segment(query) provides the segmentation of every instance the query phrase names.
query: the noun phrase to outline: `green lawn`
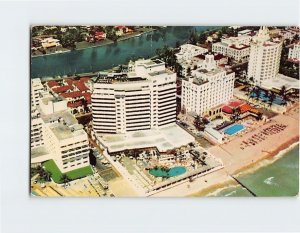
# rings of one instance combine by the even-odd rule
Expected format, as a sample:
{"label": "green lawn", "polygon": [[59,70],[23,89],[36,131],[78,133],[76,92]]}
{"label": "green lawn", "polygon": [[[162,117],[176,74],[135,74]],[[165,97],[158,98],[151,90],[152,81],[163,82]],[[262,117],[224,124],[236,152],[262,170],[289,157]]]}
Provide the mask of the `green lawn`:
{"label": "green lawn", "polygon": [[60,180],[62,175],[65,174],[72,180],[78,179],[93,174],[93,171],[91,167],[92,166],[88,166],[70,171],[66,173],[62,173],[57,166],[53,160],[50,160],[45,162],[44,161],[43,165],[47,171],[51,173],[51,176],[54,182],[58,183],[62,183],[61,182]]}

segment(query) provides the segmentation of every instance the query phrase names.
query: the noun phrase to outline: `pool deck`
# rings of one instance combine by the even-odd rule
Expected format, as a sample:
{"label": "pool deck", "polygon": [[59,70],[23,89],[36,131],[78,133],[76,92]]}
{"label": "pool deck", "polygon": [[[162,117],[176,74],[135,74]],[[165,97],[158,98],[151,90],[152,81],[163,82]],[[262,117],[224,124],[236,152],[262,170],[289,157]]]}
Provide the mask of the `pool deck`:
{"label": "pool deck", "polygon": [[[205,196],[209,193],[222,188],[229,184],[235,185],[236,183],[230,176],[246,170],[254,166],[259,162],[267,158],[273,160],[275,155],[298,142],[299,138],[299,108],[297,104],[284,115],[274,116],[270,122],[262,124],[256,126],[256,129],[247,131],[240,135],[234,135],[232,140],[226,144],[213,146],[209,150],[214,156],[222,160],[224,164],[224,168],[210,173],[204,176],[199,177],[192,182],[186,182],[154,194],[153,197],[168,197],[197,196]],[[263,141],[255,145],[242,150],[240,148],[240,143],[255,134],[275,123],[281,124],[285,124],[287,125],[286,129],[274,135],[270,135]]]}

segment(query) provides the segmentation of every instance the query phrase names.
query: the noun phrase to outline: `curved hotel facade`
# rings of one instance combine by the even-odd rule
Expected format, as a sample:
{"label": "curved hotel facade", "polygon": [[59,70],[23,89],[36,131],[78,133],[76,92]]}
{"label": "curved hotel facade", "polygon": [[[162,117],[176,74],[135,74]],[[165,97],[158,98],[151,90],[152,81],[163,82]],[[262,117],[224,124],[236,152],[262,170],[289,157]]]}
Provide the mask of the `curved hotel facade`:
{"label": "curved hotel facade", "polygon": [[129,63],[128,68],[128,73],[116,73],[100,75],[94,84],[94,88],[92,96],[93,128],[96,133],[124,133],[132,131],[146,130],[161,127],[175,123],[176,119],[176,74],[170,71],[165,68],[165,63],[159,60],[140,60],[133,63]]}

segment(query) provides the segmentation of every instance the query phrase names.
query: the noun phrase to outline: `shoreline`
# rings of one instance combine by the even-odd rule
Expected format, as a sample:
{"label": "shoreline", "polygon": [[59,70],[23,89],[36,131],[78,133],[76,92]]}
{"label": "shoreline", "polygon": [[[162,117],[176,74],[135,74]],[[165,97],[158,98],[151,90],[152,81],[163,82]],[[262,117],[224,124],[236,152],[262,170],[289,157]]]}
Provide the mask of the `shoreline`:
{"label": "shoreline", "polygon": [[81,48],[77,48],[73,50],[69,49],[64,51],[63,50],[59,50],[59,52],[46,54],[36,55],[32,55],[31,53],[31,59],[38,57],[42,57],[50,55],[57,55],[63,53],[68,53],[73,51],[77,51],[94,48],[110,45],[120,42],[130,39],[134,38],[135,37],[139,37],[150,32],[157,30],[158,29],[152,29],[147,31],[141,32],[133,32],[132,35],[130,35],[118,38],[117,41],[113,41],[108,39],[106,40],[110,40],[104,43],[98,45],[94,45]]}
{"label": "shoreline", "polygon": [[[192,182],[187,182],[184,184],[159,193],[154,196],[174,196],[178,197],[185,196],[205,196],[219,189],[223,189],[230,185],[237,185],[237,183],[231,176],[241,175],[241,173],[254,172],[259,168],[273,163],[284,155],[285,153],[299,144],[299,122],[298,118],[299,114],[297,106],[297,111],[293,108],[288,111],[288,114],[275,116],[268,122],[255,128],[254,130],[250,130],[241,136],[233,138],[229,143],[214,146],[208,150],[216,157],[222,160],[224,165],[224,168],[211,174],[198,178]],[[249,147],[243,150],[240,149],[240,143],[244,140],[248,138],[271,125],[282,123],[286,124],[287,128],[279,133],[274,135],[270,135],[263,141],[250,148]],[[275,142],[283,142],[279,144]]]}
{"label": "shoreline", "polygon": [[[262,168],[266,167],[272,164],[285,156],[285,154],[292,150],[296,147],[299,146],[299,142],[297,138],[297,140],[291,140],[293,144],[287,143],[285,143],[281,145],[275,150],[270,154],[262,157],[258,160],[252,164],[249,164],[243,167],[236,171],[233,175],[237,176],[237,177],[249,174],[253,174],[254,173],[258,170]],[[188,195],[188,197],[203,197],[207,195],[209,195],[209,197],[218,197],[217,194],[226,189],[231,188],[239,187],[240,186],[236,181],[232,180],[232,182],[227,182],[219,183],[195,193]]]}

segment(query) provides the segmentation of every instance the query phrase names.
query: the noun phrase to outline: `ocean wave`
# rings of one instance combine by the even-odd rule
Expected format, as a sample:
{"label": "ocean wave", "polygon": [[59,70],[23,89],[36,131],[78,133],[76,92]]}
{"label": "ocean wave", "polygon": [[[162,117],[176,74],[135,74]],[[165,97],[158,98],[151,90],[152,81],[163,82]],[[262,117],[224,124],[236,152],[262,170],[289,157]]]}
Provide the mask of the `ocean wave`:
{"label": "ocean wave", "polygon": [[233,196],[231,195],[236,194],[236,190],[233,191],[229,193],[224,195],[224,196],[228,197],[229,196]]}
{"label": "ocean wave", "polygon": [[274,180],[275,177],[269,177],[263,181],[264,183],[268,185],[279,186]]}
{"label": "ocean wave", "polygon": [[238,176],[242,176],[248,174],[254,173],[255,172],[259,169],[263,167],[265,167],[269,165],[274,163],[276,161],[283,157],[286,153],[293,149],[300,144],[298,143],[300,142],[295,142],[285,149],[282,150],[277,154],[271,158],[268,158],[258,162],[251,167],[243,171],[242,171],[235,175]]}

